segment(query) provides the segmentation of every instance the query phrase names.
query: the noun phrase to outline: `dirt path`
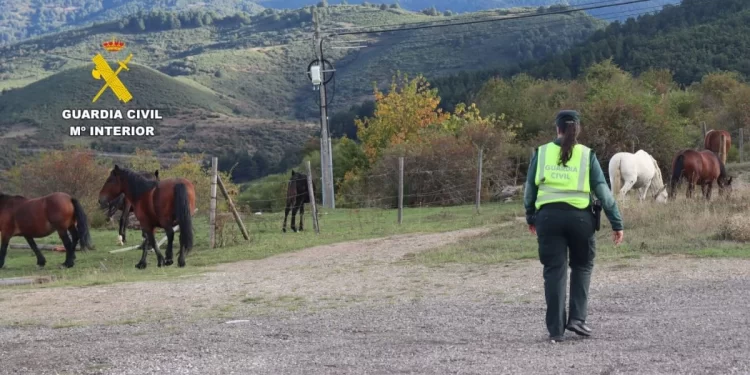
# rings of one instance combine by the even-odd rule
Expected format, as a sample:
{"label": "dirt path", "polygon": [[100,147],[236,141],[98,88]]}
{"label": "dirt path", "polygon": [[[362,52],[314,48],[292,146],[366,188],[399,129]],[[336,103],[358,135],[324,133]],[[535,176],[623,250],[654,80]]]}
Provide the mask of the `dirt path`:
{"label": "dirt path", "polygon": [[200,276],[160,282],[121,283],[112,285],[87,287],[43,288],[32,290],[0,290],[0,324],[43,324],[50,325],[114,323],[177,318],[204,317],[242,307],[260,313],[275,307],[297,308],[304,301],[309,308],[334,307],[342,303],[370,300],[378,297],[411,298],[414,294],[409,284],[428,280],[432,276],[427,268],[420,266],[395,267],[391,264],[409,253],[417,252],[485,233],[488,227],[436,234],[416,234],[314,247],[261,260],[220,265],[213,271]]}
{"label": "dirt path", "polygon": [[[400,373],[447,374],[566,373],[635,374],[750,373],[750,298],[750,261],[733,259],[696,259],[665,257],[597,263],[591,289],[589,321],[596,331],[592,338],[553,345],[546,343],[541,268],[537,261],[522,261],[490,266],[453,265],[432,269],[403,260],[410,254],[485,233],[489,229],[474,229],[438,234],[418,234],[316,247],[263,260],[224,265],[201,277],[158,283],[138,283],[80,288],[59,288],[28,291],[0,290],[0,308],[3,324],[0,328],[0,374],[318,374]],[[19,326],[18,322],[63,324],[59,327]]]}
{"label": "dirt path", "polygon": [[[321,246],[259,260],[220,265],[212,271],[199,276],[160,282],[123,283],[103,286],[59,288],[45,288],[33,290],[0,290],[0,325],[57,325],[114,324],[178,319],[183,320],[265,314],[302,310],[309,311],[346,306],[359,303],[374,304],[381,303],[394,304],[438,297],[469,296],[478,302],[492,296],[506,302],[527,302],[542,295],[541,268],[537,261],[510,262],[499,266],[455,265],[433,268],[404,261],[409,255],[486,233],[490,228],[477,228],[437,234],[415,234]],[[706,282],[725,279],[729,275],[748,278],[750,270],[746,261],[668,257],[656,259],[630,260],[626,263],[598,262],[591,292],[604,285],[623,284],[635,287],[657,284],[666,280],[702,280]]]}

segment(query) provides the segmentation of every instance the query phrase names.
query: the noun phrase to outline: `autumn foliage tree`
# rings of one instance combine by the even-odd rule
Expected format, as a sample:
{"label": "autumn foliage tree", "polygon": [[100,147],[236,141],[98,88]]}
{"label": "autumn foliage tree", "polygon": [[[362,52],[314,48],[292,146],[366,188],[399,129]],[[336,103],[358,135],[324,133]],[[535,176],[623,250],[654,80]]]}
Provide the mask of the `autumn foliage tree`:
{"label": "autumn foliage tree", "polygon": [[415,140],[418,136],[420,130],[425,128],[432,124],[439,123],[449,118],[449,114],[444,113],[438,107],[440,100],[436,89],[430,89],[427,80],[420,75],[410,81],[406,75],[397,74],[393,79],[388,93],[381,92],[376,86],[374,90],[376,105],[374,117],[354,120],[358,129],[357,136],[362,143],[362,147],[370,162],[374,162],[388,146],[400,144]]}

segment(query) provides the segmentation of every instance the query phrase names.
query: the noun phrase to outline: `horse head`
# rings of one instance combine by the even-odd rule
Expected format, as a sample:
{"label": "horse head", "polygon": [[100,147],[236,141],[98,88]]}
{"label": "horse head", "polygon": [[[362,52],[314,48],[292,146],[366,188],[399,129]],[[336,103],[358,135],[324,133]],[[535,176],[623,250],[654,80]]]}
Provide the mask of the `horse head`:
{"label": "horse head", "polygon": [[120,177],[122,173],[122,169],[117,165],[115,165],[105,182],[99,194],[99,204],[102,209],[106,209],[110,206],[110,202],[118,198],[119,195],[125,192],[121,184]]}
{"label": "horse head", "polygon": [[655,195],[653,197],[656,202],[665,203],[669,200],[669,195],[667,189],[667,185],[665,185],[660,189],[659,189]]}
{"label": "horse head", "polygon": [[721,177],[717,179],[717,183],[719,187],[719,195],[723,197],[725,193],[728,198],[729,198],[732,192],[732,188],[731,184],[732,184],[733,177],[729,176],[731,177]]}

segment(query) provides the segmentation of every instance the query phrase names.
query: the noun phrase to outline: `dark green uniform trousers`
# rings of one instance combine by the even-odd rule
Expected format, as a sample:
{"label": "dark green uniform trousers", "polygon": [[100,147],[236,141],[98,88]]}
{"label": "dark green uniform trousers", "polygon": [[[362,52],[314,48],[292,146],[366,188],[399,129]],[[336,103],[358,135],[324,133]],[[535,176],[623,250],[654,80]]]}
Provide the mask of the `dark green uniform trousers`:
{"label": "dark green uniform trousers", "polygon": [[567,262],[569,253],[571,271],[570,290],[570,318],[585,322],[587,315],[588,292],[595,254],[594,217],[589,209],[580,210],[564,203],[551,203],[541,207],[536,216],[535,222],[538,239],[540,261],[543,265],[543,275],[547,308],[546,315],[546,324],[551,337],[562,336],[567,323],[565,309],[567,282]]}

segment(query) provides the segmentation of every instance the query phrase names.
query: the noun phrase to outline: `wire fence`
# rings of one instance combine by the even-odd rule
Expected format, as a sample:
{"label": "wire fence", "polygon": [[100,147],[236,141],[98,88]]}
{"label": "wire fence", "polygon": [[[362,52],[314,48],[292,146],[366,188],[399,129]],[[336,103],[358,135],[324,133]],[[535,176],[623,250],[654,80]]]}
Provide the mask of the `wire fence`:
{"label": "wire fence", "polygon": [[[395,167],[390,171],[366,175],[348,185],[346,181],[338,181],[335,203],[335,208],[322,206],[322,180],[307,163],[307,173],[280,180],[251,184],[237,198],[235,220],[241,229],[247,221],[252,236],[262,233],[275,232],[281,229],[295,231],[301,226],[323,233],[330,231],[339,234],[367,231],[382,231],[390,227],[389,232],[398,232],[397,227],[403,224],[439,226],[445,228],[459,228],[467,225],[488,223],[508,215],[479,217],[484,204],[505,201],[517,196],[522,192],[522,187],[513,185],[517,178],[510,177],[506,171],[489,171],[483,177],[483,151],[478,151],[476,160],[469,161],[476,167],[427,169],[414,162],[408,170],[405,157],[399,157]],[[228,214],[212,214],[209,225],[210,237],[216,239],[219,247],[227,236],[218,232],[227,230]],[[295,202],[307,195],[310,203],[295,207]],[[487,205],[489,212],[497,213],[500,205]],[[293,178],[303,178],[306,183],[294,183]],[[513,215],[520,215],[522,206],[518,204],[518,212]],[[314,187],[312,192],[304,187]],[[325,224],[320,227],[319,220]]]}

